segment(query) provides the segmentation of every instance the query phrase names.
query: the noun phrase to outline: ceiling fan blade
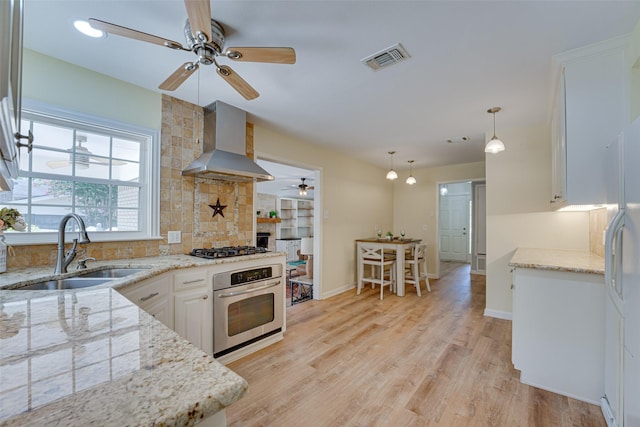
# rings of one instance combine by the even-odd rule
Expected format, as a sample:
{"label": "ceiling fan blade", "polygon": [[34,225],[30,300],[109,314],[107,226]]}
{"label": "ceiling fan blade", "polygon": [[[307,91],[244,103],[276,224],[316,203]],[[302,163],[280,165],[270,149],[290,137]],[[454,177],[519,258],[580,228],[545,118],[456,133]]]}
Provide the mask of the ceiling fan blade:
{"label": "ceiling fan blade", "polygon": [[179,43],[174,41],[125,27],[110,23],[92,18],[90,18],[89,21],[90,25],[95,29],[101,30],[108,33],[119,35],[125,37],[143,41],[175,49],[190,51]]}
{"label": "ceiling fan blade", "polygon": [[260,94],[243,79],[229,67],[225,65],[218,67],[217,71],[219,75],[247,100],[251,100],[257,98]]}
{"label": "ceiling fan blade", "polygon": [[235,47],[233,48],[229,48],[225,53],[226,56],[236,61],[261,62],[287,64],[294,64],[296,61],[295,49],[288,47]]}
{"label": "ceiling fan blade", "polygon": [[181,66],[173,73],[163,82],[159,85],[159,89],[169,91],[173,91],[177,89],[186,79],[198,69],[198,64],[196,63],[187,62]]}
{"label": "ceiling fan blade", "polygon": [[55,161],[51,160],[53,161],[47,161],[46,163],[49,168],[54,169],[65,167],[71,165],[70,161],[66,160],[61,160]]}
{"label": "ceiling fan blade", "polygon": [[94,156],[91,156],[89,162],[91,164],[101,165],[108,166],[110,163],[114,166],[119,166],[127,164],[129,162],[118,160],[112,159],[111,161],[107,158],[98,157]]}
{"label": "ceiling fan blade", "polygon": [[[207,42],[212,40],[211,27],[211,21],[210,0],[185,0],[185,4],[192,32],[195,38],[200,41]],[[202,37],[206,38],[204,41]]]}

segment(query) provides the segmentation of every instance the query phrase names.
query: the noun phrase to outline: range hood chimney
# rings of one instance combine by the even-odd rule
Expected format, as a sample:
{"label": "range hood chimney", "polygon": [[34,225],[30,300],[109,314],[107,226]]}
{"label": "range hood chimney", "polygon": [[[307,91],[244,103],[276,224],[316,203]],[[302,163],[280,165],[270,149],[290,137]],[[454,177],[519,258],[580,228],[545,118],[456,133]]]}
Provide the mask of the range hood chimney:
{"label": "range hood chimney", "polygon": [[203,154],[191,163],[187,168],[182,171],[182,175],[239,182],[262,181],[272,180],[275,178],[262,168],[246,155],[246,112],[223,102],[217,101],[204,108],[204,125]]}

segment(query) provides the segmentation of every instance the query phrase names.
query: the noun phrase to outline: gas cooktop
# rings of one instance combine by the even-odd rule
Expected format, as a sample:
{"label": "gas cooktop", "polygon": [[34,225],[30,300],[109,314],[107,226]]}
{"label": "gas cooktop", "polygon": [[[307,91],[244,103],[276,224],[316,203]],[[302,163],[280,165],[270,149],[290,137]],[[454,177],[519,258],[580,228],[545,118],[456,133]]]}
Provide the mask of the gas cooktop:
{"label": "gas cooktop", "polygon": [[253,246],[228,246],[230,247],[208,248],[198,248],[191,251],[190,255],[202,258],[212,259],[219,258],[250,255],[259,254],[269,252],[266,248]]}

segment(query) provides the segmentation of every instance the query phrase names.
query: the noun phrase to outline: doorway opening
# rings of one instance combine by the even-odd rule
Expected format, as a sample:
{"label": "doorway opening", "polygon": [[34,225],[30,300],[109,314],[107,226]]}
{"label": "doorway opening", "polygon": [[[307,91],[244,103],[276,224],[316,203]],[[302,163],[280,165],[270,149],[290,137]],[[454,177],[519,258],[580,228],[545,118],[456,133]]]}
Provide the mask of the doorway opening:
{"label": "doorway opening", "polygon": [[485,214],[485,181],[457,181],[457,182],[438,183],[438,222],[437,237],[438,245],[437,258],[438,278],[462,264],[471,264],[470,273],[484,274],[484,261],[486,257],[485,237],[486,233]]}
{"label": "doorway opening", "polygon": [[256,162],[276,178],[272,181],[258,182],[255,188],[255,221],[256,233],[270,233],[268,247],[270,251],[285,252],[287,260],[286,267],[287,306],[291,305],[292,301],[296,301],[296,295],[291,295],[290,292],[305,291],[308,295],[310,288],[296,285],[298,283],[312,284],[313,298],[319,300],[321,293],[321,280],[322,260],[319,252],[321,231],[320,184],[321,169],[312,166],[291,162],[286,160],[261,157]]}

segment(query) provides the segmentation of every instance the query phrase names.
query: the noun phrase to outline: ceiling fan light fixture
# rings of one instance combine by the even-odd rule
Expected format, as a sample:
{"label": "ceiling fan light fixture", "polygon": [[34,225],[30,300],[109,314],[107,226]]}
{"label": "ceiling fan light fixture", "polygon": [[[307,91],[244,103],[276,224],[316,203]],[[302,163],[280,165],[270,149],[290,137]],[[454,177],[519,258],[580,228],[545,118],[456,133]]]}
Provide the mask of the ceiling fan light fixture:
{"label": "ceiling fan light fixture", "polygon": [[410,166],[410,174],[408,178],[406,180],[406,184],[410,185],[414,185],[417,182],[415,178],[412,174],[412,163],[415,161],[413,160],[409,160],[408,162]]}
{"label": "ceiling fan light fixture", "polygon": [[298,185],[299,189],[299,195],[302,196],[307,196],[307,190],[308,186],[305,182],[306,178],[301,178],[301,184]]}
{"label": "ceiling fan light fixture", "polygon": [[493,136],[487,144],[484,149],[485,153],[496,154],[505,150],[505,146],[503,142],[496,136],[495,125],[495,114],[500,111],[501,111],[501,107],[494,107],[487,110],[487,112],[493,115]]}
{"label": "ceiling fan light fixture", "polygon": [[398,176],[394,169],[393,168],[393,156],[395,153],[395,151],[389,151],[388,153],[391,157],[391,165],[390,169],[387,173],[386,175],[386,179],[390,180],[394,180],[398,178]]}
{"label": "ceiling fan light fixture", "polygon": [[90,25],[88,21],[79,19],[74,21],[73,25],[78,31],[87,36],[95,38],[102,38],[106,37],[106,33],[100,30],[94,28]]}

